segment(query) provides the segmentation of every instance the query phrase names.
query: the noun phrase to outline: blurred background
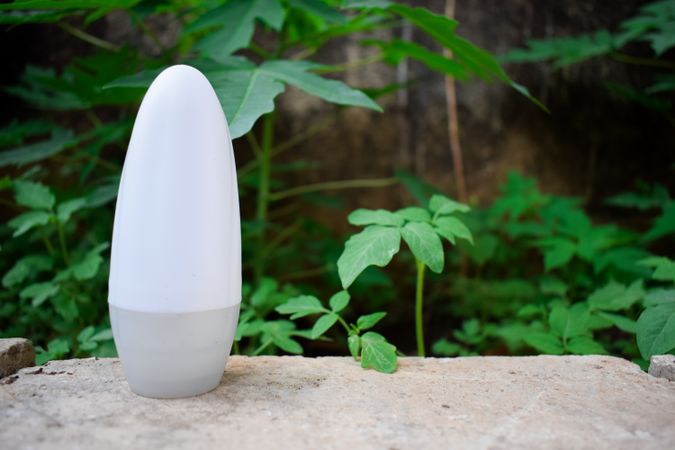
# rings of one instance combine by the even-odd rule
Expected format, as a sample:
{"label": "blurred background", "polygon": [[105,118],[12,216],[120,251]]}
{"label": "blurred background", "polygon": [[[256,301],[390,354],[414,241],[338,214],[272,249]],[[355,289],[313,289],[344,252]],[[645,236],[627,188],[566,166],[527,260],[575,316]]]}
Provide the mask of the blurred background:
{"label": "blurred background", "polygon": [[[319,337],[311,334],[316,315],[291,321],[277,308],[303,293],[325,302],[346,285],[336,269],[348,237],[361,231],[346,218],[356,208],[397,210],[405,207],[428,208],[432,194],[442,194],[472,207],[455,215],[472,231],[473,245],[459,233],[455,245],[444,241],[444,270],[426,275],[423,320],[427,354],[442,356],[479,354],[610,353],[644,364],[649,355],[675,349],[674,207],[671,198],[675,169],[672,96],[674,87],[675,1],[528,0],[430,0],[412,2],[304,0],[199,1],[75,1],[2,3],[0,11],[2,43],[0,161],[2,197],[0,335],[30,337],[40,348],[39,359],[114,354],[105,302],[109,251],[117,183],[137,107],[151,79],[166,65],[182,62],[201,68],[215,87],[233,132],[240,183],[245,289],[237,352],[250,353],[348,354],[345,330],[330,329]],[[352,300],[342,313],[349,324],[365,313],[386,312],[375,328],[404,354],[417,353],[414,317],[419,256],[402,244],[400,253],[385,267],[369,266],[349,288]],[[247,86],[255,93],[253,102],[240,98]]]}

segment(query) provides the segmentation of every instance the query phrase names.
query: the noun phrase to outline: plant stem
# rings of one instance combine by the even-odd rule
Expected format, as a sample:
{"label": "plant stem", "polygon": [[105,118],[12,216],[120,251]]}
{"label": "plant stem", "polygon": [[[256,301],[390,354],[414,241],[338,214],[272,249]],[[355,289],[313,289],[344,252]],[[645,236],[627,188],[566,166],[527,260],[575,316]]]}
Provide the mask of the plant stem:
{"label": "plant stem", "polygon": [[425,355],[424,335],[423,326],[423,297],[425,266],[422,262],[416,259],[417,275],[415,310],[416,339],[417,343],[417,350],[418,356],[424,357]]}
{"label": "plant stem", "polygon": [[159,37],[151,28],[147,26],[144,20],[137,15],[139,14],[134,13],[132,9],[127,10],[131,16],[144,34],[149,37],[149,38],[157,48],[159,52],[162,52],[164,49]]}
{"label": "plant stem", "polygon": [[626,54],[619,52],[612,52],[609,56],[616,61],[628,64],[661,68],[671,69],[675,68],[674,62],[651,58],[638,57]]}
{"label": "plant stem", "polygon": [[260,354],[263,350],[269,346],[273,342],[270,340],[268,340],[266,341],[256,349],[255,349],[251,355],[252,356],[256,356]]}
{"label": "plant stem", "polygon": [[326,66],[315,69],[314,72],[318,74],[341,72],[348,70],[346,69],[356,68],[373,63],[378,62],[384,59],[384,53],[380,53],[378,54],[369,56],[358,60],[350,61],[340,64]]}
{"label": "plant stem", "polygon": [[55,250],[51,242],[47,236],[48,235],[43,234],[42,237],[42,239],[48,252],[50,256],[53,256],[55,252]]}
{"label": "plant stem", "polygon": [[57,226],[58,236],[62,254],[63,259],[66,265],[69,265],[69,256],[66,243],[64,231],[63,226],[63,224],[59,222]]}
{"label": "plant stem", "polygon": [[340,323],[344,328],[347,333],[348,337],[351,330],[346,322],[339,314],[335,313]]}
{"label": "plant stem", "polygon": [[84,31],[74,27],[64,21],[58,24],[60,28],[76,37],[97,47],[114,52],[118,52],[119,48],[118,46],[109,42],[92,35]]}
{"label": "plant stem", "polygon": [[289,281],[309,278],[321,275],[333,270],[333,266],[323,266],[315,268],[278,276],[276,279],[280,281]]}
{"label": "plant stem", "polygon": [[261,149],[259,143],[258,143],[254,133],[251,131],[245,135],[254,154],[256,158],[256,160],[255,160],[256,162],[258,157],[259,158],[261,153]]}
{"label": "plant stem", "polygon": [[[274,116],[273,112],[264,116],[263,123],[263,131],[262,142],[258,158],[260,164],[256,216],[256,220],[259,224],[260,228],[258,232],[257,254],[261,255],[265,245],[267,215],[270,197],[269,188],[270,183],[271,161],[271,152],[273,140]],[[254,267],[254,274],[256,282],[260,281],[264,274],[264,259],[257,256]]]}
{"label": "plant stem", "polygon": [[[450,76],[445,76],[445,83],[447,110],[449,139],[453,165],[456,190],[458,200],[463,203],[466,203],[467,197],[467,192],[465,179],[461,146],[460,147],[458,113],[455,80]],[[454,18],[455,10],[455,0],[446,0],[445,9],[446,16],[451,19]],[[446,57],[451,58],[453,54],[445,48],[444,53]]]}
{"label": "plant stem", "polygon": [[[271,156],[273,157],[278,155],[310,138],[327,127],[329,125],[335,121],[340,110],[337,110],[337,113],[308,128],[308,129],[298,134],[274,147],[271,152]],[[257,158],[252,160],[237,170],[239,178],[256,168],[261,161]],[[249,134],[248,132],[247,139]]]}
{"label": "plant stem", "polygon": [[290,197],[308,193],[317,192],[327,190],[332,190],[358,188],[374,188],[390,186],[398,183],[398,179],[394,178],[385,178],[383,179],[363,179],[343,180],[319,183],[296,187],[286,190],[273,193],[268,196],[271,201],[276,201]]}

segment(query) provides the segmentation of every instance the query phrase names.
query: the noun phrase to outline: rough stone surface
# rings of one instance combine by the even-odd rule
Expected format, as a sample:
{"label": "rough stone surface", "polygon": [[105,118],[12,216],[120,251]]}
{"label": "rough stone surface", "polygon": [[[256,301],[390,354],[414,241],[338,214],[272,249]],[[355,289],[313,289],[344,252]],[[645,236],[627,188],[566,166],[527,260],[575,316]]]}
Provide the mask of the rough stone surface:
{"label": "rough stone surface", "polygon": [[4,338],[0,340],[0,378],[13,374],[22,368],[35,365],[35,352],[31,342],[27,339],[21,338]]}
{"label": "rough stone surface", "polygon": [[11,382],[0,384],[0,441],[3,450],[20,449],[84,448],[88,449],[157,448],[199,449],[203,448],[274,449],[358,448],[415,449],[423,448],[504,449],[574,448],[579,449],[675,449],[675,383],[650,376],[628,361],[610,357],[592,356],[483,357],[446,359],[402,358],[397,373],[391,376],[364,370],[348,358],[256,357],[232,357],[219,387],[210,393],[188,399],[154,400],[131,394],[117,359],[55,361],[39,368],[22,369]]}
{"label": "rough stone surface", "polygon": [[664,378],[670,381],[675,381],[675,355],[657,355],[651,357],[649,369],[649,374],[655,377]]}

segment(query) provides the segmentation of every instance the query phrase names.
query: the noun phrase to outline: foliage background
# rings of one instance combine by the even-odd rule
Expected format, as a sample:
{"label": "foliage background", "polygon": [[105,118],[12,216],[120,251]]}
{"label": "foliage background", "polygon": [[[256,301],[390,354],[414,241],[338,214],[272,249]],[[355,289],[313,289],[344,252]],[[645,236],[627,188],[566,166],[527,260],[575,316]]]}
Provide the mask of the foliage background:
{"label": "foliage background", "polygon": [[[504,83],[458,83],[459,116],[469,200],[475,212],[466,219],[476,238],[477,247],[459,246],[466,256],[450,250],[445,274],[427,279],[427,330],[437,354],[569,352],[558,322],[573,306],[614,281],[627,289],[638,279],[644,279],[643,288],[667,289],[668,279],[652,282],[647,268],[635,272],[635,263],[651,254],[673,256],[672,236],[640,240],[662,211],[669,211],[668,188],[672,193],[673,136],[668,93],[655,105],[632,97],[619,87],[647,88],[661,69],[598,58],[557,70],[545,63],[507,65],[509,76],[528,87],[553,112],[547,115]],[[362,45],[362,39],[409,39],[440,53],[440,46],[417,28],[403,25],[344,35],[321,47],[311,60],[343,67],[330,75],[369,92],[398,83],[403,87],[377,98],[385,114],[358,108],[340,109],[291,87],[278,101],[272,140],[276,143],[291,142],[308,130],[315,131],[276,159],[272,190],[336,180],[377,178],[408,181],[376,189],[324,190],[280,200],[270,212],[270,241],[279,242],[268,255],[264,280],[247,271],[249,301],[258,318],[283,326],[273,309],[290,297],[303,293],[326,299],[340,288],[335,265],[347,236],[356,231],[345,218],[355,208],[398,208],[426,201],[433,191],[456,195],[448,142],[444,78],[413,59],[393,65],[364,63],[378,56],[378,46]],[[81,210],[76,220],[64,227],[76,255],[97,268],[94,278],[74,279],[70,297],[28,307],[36,299],[11,286],[3,292],[2,334],[26,334],[44,347],[43,358],[112,352],[104,314],[106,251],[113,206]],[[100,97],[92,111],[42,111],[31,106],[10,86],[19,86],[28,64],[51,68],[59,74],[77,57],[95,54],[97,49],[56,25],[4,26],[2,51],[8,67],[2,74],[3,123],[47,118],[78,135],[97,129],[101,132],[77,145],[114,173],[121,164],[134,102]],[[615,30],[645,2],[545,1],[457,1],[460,34],[496,54],[504,54],[531,38],[574,35],[604,28]],[[352,300],[346,313],[353,318],[379,310],[389,313],[377,326],[404,353],[414,353],[412,302],[416,290],[410,255],[405,252],[386,271],[368,270],[351,289]],[[145,8],[113,11],[87,25],[78,15],[64,21],[118,46],[124,45],[157,66],[175,52],[184,16],[170,12],[152,12],[153,2],[144,2]],[[106,194],[105,167],[96,168],[67,154],[49,160],[27,177],[42,180],[57,192],[58,204],[85,194]],[[579,230],[591,230],[589,215],[598,227],[613,227],[617,239],[591,253],[580,254],[555,267],[546,264],[547,252],[568,248],[554,226],[519,231],[517,224],[568,222],[573,231],[565,240],[586,239]],[[594,335],[606,351],[640,360],[631,331],[585,324],[574,337]],[[11,240],[12,227],[4,228],[2,272],[10,270],[35,242]],[[259,179],[255,170],[239,174],[244,218],[254,217]],[[295,346],[265,345],[265,333],[253,327],[242,343],[241,352],[272,352],[296,350]],[[347,349],[331,331],[326,339],[302,342],[306,354],[346,353]],[[633,274],[595,268],[609,250],[618,248],[632,266]],[[639,187],[642,209],[626,209],[607,204],[607,198]],[[92,67],[117,70],[131,59],[124,49],[92,61]],[[255,156],[249,140],[235,142],[239,167],[246,169]],[[275,32],[258,25],[253,40],[263,48],[274,48]],[[5,223],[16,217],[15,190],[7,188],[2,213]],[[644,294],[616,310],[632,321],[639,317]],[[650,59],[654,54],[647,44],[635,42],[627,50],[633,55]],[[409,2],[442,14],[445,1]],[[84,296],[77,311],[68,310],[73,293]],[[4,169],[11,178],[26,177],[25,168]],[[51,265],[34,276],[40,282],[57,270]],[[530,179],[508,174],[513,170],[538,179],[538,189]],[[104,69],[99,85],[112,81]],[[263,125],[253,128],[262,141]],[[299,328],[312,327],[312,321],[299,322]],[[568,202],[560,197],[574,195],[580,199]],[[616,285],[610,297],[623,296]],[[94,120],[118,125],[99,127]],[[191,2],[174,2],[178,10]],[[658,57],[672,62],[670,52]],[[82,183],[87,170],[94,174]],[[139,69],[127,67],[125,75]]]}

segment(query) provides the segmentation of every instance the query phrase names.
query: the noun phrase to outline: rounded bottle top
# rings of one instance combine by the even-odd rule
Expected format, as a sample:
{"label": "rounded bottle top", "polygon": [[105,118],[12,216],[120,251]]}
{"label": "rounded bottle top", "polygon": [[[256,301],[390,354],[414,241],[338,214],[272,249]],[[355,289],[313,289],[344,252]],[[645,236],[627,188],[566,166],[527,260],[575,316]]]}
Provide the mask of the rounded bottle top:
{"label": "rounded bottle top", "polygon": [[121,177],[114,222],[109,287],[109,303],[121,308],[137,311],[177,313],[218,309],[238,304],[241,297],[241,253],[239,208],[235,161],[228,126],[216,93],[204,75],[196,69],[185,65],[176,65],[163,70],[150,86],[141,104],[133,129]]}

